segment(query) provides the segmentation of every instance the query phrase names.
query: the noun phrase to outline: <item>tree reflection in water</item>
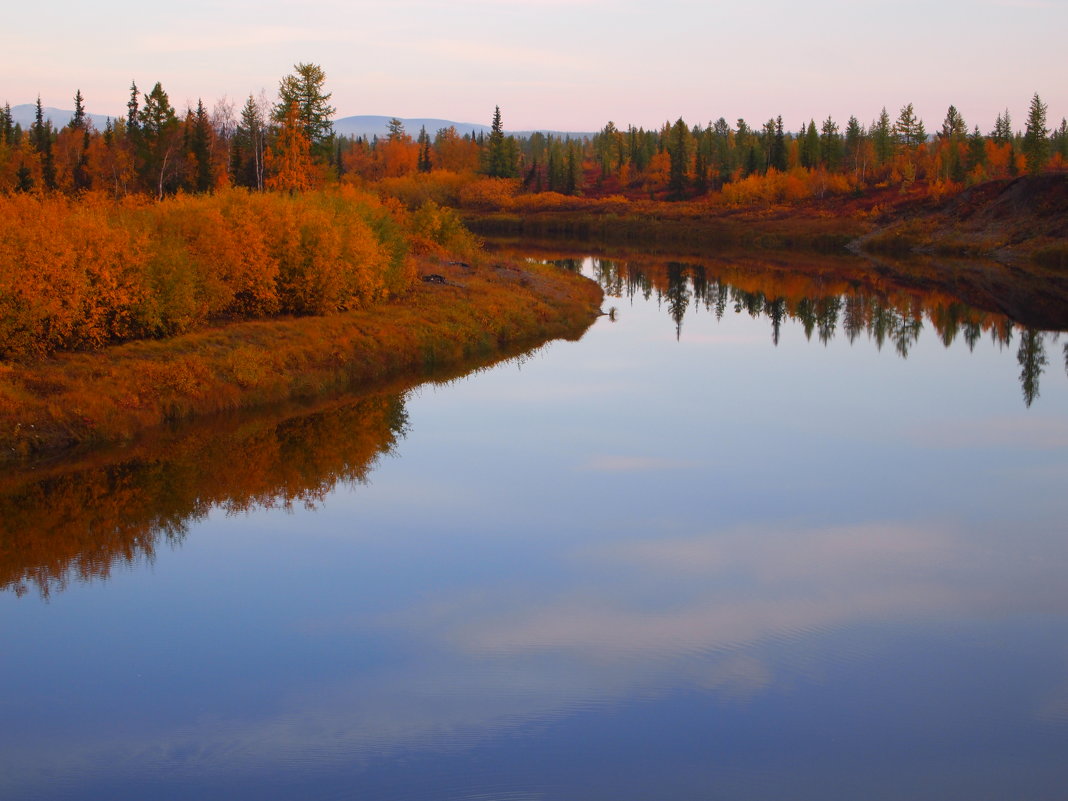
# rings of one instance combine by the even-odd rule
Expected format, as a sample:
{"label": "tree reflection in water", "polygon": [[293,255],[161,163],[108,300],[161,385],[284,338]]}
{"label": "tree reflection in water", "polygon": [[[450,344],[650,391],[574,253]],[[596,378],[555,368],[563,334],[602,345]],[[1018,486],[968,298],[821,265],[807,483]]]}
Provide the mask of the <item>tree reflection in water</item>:
{"label": "tree reflection in water", "polygon": [[63,590],[69,581],[107,578],[115,566],[153,560],[159,544],[179,545],[191,523],[204,518],[215,507],[234,514],[257,508],[315,506],[338,484],[364,483],[377,460],[392,450],[405,433],[407,421],[402,395],[384,393],[311,414],[246,420],[242,425],[220,420],[141,443],[134,453],[116,461],[102,454],[76,467],[58,466],[0,476],[0,587],[22,596],[33,587],[43,596]]}
{"label": "tree reflection in water", "polygon": [[[972,351],[986,331],[995,345],[1008,348],[1019,335],[1018,358],[1023,399],[1028,408],[1039,396],[1040,379],[1048,363],[1046,344],[1059,338],[1059,333],[1021,324],[1000,313],[978,309],[945,292],[897,286],[884,281],[882,286],[863,286],[860,281],[832,270],[817,273],[740,267],[715,269],[703,264],[642,258],[637,260],[589,258],[593,276],[609,297],[655,299],[673,321],[677,341],[682,339],[683,323],[688,312],[702,307],[721,319],[729,306],[754,318],[766,317],[770,323],[772,344],[779,346],[784,321],[797,321],[809,341],[815,337],[826,346],[841,328],[851,345],[864,333],[881,351],[886,345],[906,359],[928,325],[947,349],[960,337]],[[545,259],[571,271],[581,270],[583,261],[575,258]],[[1066,374],[1068,370],[1068,343],[1064,349]],[[1068,307],[1062,313],[1068,325]]]}

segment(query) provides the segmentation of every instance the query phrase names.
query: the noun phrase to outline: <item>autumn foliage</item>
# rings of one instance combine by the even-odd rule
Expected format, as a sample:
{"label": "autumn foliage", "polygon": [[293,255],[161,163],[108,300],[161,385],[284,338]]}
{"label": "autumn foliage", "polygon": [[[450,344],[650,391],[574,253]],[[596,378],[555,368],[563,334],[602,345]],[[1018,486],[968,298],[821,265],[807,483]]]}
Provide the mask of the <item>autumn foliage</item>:
{"label": "autumn foliage", "polygon": [[363,307],[407,291],[414,277],[408,254],[407,220],[372,195],[342,187],[334,192],[292,195],[225,190],[212,195],[173,197],[157,203],[134,197],[118,201],[92,194],[73,199],[59,195],[0,195],[0,357],[7,359],[40,356],[58,350],[84,350],[136,338],[152,338],[186,332],[211,320],[257,319],[279,314],[308,315]]}

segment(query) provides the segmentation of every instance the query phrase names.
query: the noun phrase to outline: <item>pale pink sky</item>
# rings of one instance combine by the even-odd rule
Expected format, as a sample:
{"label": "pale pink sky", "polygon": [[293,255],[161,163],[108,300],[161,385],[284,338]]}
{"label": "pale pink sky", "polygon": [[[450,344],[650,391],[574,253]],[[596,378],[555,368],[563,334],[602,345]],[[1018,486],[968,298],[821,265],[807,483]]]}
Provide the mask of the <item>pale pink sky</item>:
{"label": "pale pink sky", "polygon": [[298,61],[322,65],[339,115],[378,114],[488,123],[497,104],[509,129],[597,130],[608,121],[650,127],[681,116],[691,124],[742,117],[754,125],[781,113],[788,129],[831,115],[843,126],[851,113],[867,125],[885,104],[892,116],[911,101],[932,132],[940,125],[949,104],[956,105],[968,123],[989,131],[999,110],[1009,108],[1015,127],[1022,128],[1030,98],[1036,90],[1048,105],[1051,127],[1068,114],[1067,0],[855,0],[766,0],[759,4],[681,0],[614,2],[607,0],[323,0],[313,5],[291,0],[191,0],[180,6],[116,0],[89,3],[55,0],[45,24],[36,5],[22,2],[5,11],[5,39],[0,102],[27,103],[40,95],[44,105],[70,109],[75,89],[81,88],[90,112],[122,115],[132,79],[144,90],[159,80],[179,109],[201,96],[209,106],[225,95],[238,102],[264,88],[273,97],[279,80]]}

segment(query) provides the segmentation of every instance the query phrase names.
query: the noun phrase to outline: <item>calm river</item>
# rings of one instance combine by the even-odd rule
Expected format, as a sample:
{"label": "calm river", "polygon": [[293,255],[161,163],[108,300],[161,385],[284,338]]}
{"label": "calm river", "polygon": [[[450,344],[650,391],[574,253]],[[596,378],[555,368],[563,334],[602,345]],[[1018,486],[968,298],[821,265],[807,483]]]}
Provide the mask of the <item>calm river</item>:
{"label": "calm river", "polygon": [[6,800],[367,799],[374,801],[614,801],[922,799],[1065,799],[1068,783],[1068,338],[929,292],[828,272],[814,262],[793,273],[772,265],[620,260],[541,254],[606,286],[605,314],[578,342],[557,342],[450,382],[254,418],[213,422],[79,462],[0,476],[0,797]]}

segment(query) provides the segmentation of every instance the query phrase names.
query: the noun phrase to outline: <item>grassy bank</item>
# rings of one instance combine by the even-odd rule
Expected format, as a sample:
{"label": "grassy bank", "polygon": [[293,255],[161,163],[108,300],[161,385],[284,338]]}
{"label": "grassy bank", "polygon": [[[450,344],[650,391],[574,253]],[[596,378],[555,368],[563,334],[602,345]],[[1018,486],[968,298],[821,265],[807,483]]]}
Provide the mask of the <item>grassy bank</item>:
{"label": "grassy bank", "polygon": [[765,249],[803,249],[825,252],[840,250],[868,229],[863,220],[852,216],[825,216],[793,213],[785,209],[750,212],[724,211],[715,213],[674,204],[658,203],[645,210],[616,213],[598,213],[586,211],[546,211],[529,213],[464,211],[464,219],[469,228],[483,236],[543,239],[553,238],[638,246],[648,249],[677,252],[681,249],[737,248],[750,247]]}
{"label": "grassy bank", "polygon": [[483,259],[464,264],[426,257],[413,263],[416,273],[440,276],[444,283],[415,280],[409,292],[364,308],[321,316],[295,317],[213,326],[168,339],[131,342],[90,353],[60,353],[28,363],[0,362],[0,452],[7,459],[79,445],[126,439],[143,430],[185,418],[328,394],[494,352],[507,346],[581,334],[597,315],[602,293],[594,283],[551,267],[519,267]]}

